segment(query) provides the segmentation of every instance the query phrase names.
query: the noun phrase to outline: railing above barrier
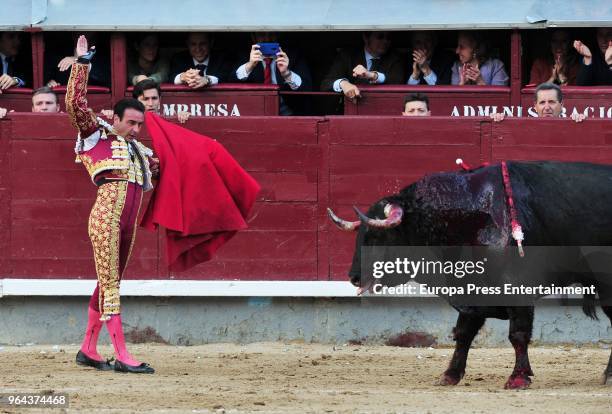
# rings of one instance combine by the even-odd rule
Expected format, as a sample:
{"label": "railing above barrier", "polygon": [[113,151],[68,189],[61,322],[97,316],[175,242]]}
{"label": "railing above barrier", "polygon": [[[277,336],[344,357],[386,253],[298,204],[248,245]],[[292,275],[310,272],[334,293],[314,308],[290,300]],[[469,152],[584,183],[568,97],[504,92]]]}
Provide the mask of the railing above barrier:
{"label": "railing above barrier", "polygon": [[[411,93],[427,94],[432,115],[461,117],[470,116],[487,116],[495,112],[511,117],[537,117],[533,104],[535,87],[522,88],[518,102],[512,102],[510,88],[485,86],[448,86],[366,85],[360,86],[361,97],[354,102],[344,98],[341,93],[312,91],[308,92],[280,91],[277,85],[231,83],[216,85],[196,91],[182,85],[162,84],[162,111],[167,116],[174,116],[180,111],[190,112],[192,116],[223,117],[252,116],[273,116],[279,114],[279,98],[308,100],[306,114],[322,115],[339,113],[335,108],[344,100],[340,113],[347,115],[400,115],[404,108],[404,98]],[[568,115],[574,112],[583,113],[592,118],[612,119],[612,87],[570,87],[563,87],[565,112]],[[20,112],[30,112],[32,88],[11,88],[0,95],[0,106]],[[90,104],[94,110],[112,109],[112,97],[108,88],[92,86],[88,88]],[[62,103],[65,95],[65,85],[54,88]],[[124,93],[125,97],[132,97],[133,87],[128,87]]]}

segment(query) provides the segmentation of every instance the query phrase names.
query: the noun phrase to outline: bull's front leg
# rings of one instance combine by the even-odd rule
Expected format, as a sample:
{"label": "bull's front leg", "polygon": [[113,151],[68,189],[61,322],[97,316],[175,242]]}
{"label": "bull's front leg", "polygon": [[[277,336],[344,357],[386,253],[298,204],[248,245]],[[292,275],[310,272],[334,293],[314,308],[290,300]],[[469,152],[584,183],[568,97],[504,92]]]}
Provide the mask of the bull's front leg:
{"label": "bull's front leg", "polygon": [[485,318],[481,316],[468,314],[460,312],[455,328],[453,330],[453,338],[456,343],[455,350],[447,370],[442,375],[439,381],[438,385],[456,385],[464,376],[467,358],[472,341],[485,322]]}
{"label": "bull's front leg", "polygon": [[534,311],[534,307],[514,307],[508,309],[509,319],[509,339],[515,350],[515,368],[505,384],[505,389],[524,389],[529,387],[531,383],[530,376],[534,375],[530,366],[528,354],[528,347],[532,334]]}

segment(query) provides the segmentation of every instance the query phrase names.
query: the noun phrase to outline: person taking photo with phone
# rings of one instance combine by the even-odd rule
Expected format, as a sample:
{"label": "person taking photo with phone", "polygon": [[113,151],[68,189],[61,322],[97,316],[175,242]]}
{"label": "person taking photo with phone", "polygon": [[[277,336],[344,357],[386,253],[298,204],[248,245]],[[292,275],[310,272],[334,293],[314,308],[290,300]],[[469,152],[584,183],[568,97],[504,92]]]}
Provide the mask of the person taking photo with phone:
{"label": "person taking photo with phone", "polygon": [[[278,43],[279,39],[278,32],[256,32],[251,34],[252,43],[248,61],[237,68],[234,74],[237,81],[248,83],[271,84],[279,85],[281,91],[312,91],[312,82],[309,69],[305,62],[296,51],[285,49],[280,44],[276,55],[263,55],[260,43]],[[280,115],[292,115],[301,113],[303,108],[294,96],[280,96]]]}

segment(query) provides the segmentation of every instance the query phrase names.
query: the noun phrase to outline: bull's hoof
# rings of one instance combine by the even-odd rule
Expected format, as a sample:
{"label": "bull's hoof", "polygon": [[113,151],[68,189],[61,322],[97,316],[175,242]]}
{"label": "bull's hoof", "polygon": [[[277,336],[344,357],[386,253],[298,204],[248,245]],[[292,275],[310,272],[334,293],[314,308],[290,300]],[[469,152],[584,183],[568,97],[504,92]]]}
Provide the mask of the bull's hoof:
{"label": "bull's hoof", "polygon": [[531,383],[531,380],[528,375],[511,375],[505,384],[504,389],[528,389]]}
{"label": "bull's hoof", "polygon": [[445,386],[452,386],[457,385],[460,381],[462,376],[461,375],[457,375],[446,372],[440,377],[440,378],[436,384],[436,385]]}
{"label": "bull's hoof", "polygon": [[601,379],[601,384],[604,385],[612,386],[612,373],[604,372]]}

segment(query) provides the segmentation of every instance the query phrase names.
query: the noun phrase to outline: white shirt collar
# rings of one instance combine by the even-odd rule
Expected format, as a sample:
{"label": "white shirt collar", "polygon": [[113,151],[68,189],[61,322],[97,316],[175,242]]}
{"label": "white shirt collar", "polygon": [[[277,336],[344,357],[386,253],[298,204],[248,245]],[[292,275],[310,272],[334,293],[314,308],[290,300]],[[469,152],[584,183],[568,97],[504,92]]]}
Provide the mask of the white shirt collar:
{"label": "white shirt collar", "polygon": [[372,60],[370,59],[379,59],[379,58],[372,55],[364,48],[365,57],[366,59],[366,63],[368,63]]}
{"label": "white shirt collar", "polygon": [[206,56],[208,57],[202,62],[200,62],[196,61],[196,59],[192,57],[192,62],[193,60],[194,65],[202,64],[208,66],[209,62],[209,60],[210,56]]}
{"label": "white shirt collar", "polygon": [[366,69],[370,70],[372,63],[373,65],[373,60],[379,60],[380,58],[375,57],[372,55],[364,48],[364,50],[366,61]]}

